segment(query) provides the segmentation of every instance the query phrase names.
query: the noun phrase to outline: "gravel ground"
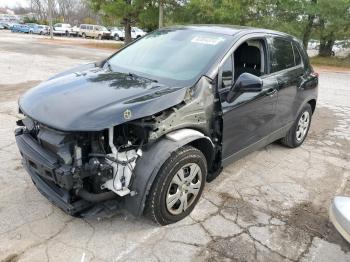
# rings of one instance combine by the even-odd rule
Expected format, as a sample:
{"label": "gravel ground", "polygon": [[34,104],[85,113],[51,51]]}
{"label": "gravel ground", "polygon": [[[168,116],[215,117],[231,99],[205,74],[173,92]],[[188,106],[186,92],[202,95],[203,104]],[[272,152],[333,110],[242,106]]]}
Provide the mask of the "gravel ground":
{"label": "gravel ground", "polygon": [[56,73],[73,66],[101,59],[112,52],[67,45],[48,44],[36,37],[0,32],[0,161],[2,168],[0,172],[0,261],[233,261],[350,261],[350,247],[335,230],[328,220],[328,209],[332,197],[339,194],[350,195],[350,166],[349,162],[350,142],[350,73],[337,73],[320,70],[320,97],[308,138],[300,148],[289,149],[277,144],[272,144],[228,166],[216,180],[206,185],[203,197],[189,218],[173,225],[159,227],[142,218],[134,218],[122,212],[112,218],[100,220],[74,218],[67,215],[47,201],[36,189],[21,166],[20,157],[14,141],[13,131],[17,117],[17,99],[21,93]]}

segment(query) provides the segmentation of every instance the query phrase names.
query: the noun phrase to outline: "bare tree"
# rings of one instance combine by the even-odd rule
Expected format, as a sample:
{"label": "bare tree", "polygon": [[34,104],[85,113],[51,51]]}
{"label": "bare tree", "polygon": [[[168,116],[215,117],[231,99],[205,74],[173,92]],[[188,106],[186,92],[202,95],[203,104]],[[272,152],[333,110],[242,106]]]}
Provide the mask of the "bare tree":
{"label": "bare tree", "polygon": [[[52,16],[53,20],[61,19],[65,22],[73,24],[77,24],[85,18],[90,16],[91,11],[88,5],[85,0],[51,0],[52,4]],[[49,0],[27,0],[30,4],[31,12],[35,13],[39,20],[48,20],[49,14]]]}

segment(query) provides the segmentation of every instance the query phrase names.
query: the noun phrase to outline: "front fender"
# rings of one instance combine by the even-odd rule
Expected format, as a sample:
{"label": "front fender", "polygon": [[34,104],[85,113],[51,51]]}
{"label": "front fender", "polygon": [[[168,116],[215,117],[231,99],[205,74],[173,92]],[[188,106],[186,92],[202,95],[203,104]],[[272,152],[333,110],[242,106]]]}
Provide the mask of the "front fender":
{"label": "front fender", "polygon": [[214,146],[210,138],[206,136],[202,133],[192,129],[180,129],[172,132],[161,138],[144,151],[142,157],[137,160],[134,172],[133,183],[131,187],[131,191],[134,191],[136,194],[132,196],[130,195],[125,198],[123,203],[125,209],[129,211],[132,215],[138,216],[142,215],[147,197],[156,176],[163,165],[173,152],[180,148],[197,140],[204,139]]}

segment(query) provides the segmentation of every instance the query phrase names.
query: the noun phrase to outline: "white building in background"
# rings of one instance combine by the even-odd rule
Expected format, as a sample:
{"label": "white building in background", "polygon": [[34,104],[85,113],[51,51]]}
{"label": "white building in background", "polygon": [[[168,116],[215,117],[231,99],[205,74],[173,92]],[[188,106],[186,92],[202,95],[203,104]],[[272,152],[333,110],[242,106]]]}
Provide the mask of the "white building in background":
{"label": "white building in background", "polygon": [[19,15],[9,14],[0,14],[0,23],[19,23],[23,21],[23,17]]}

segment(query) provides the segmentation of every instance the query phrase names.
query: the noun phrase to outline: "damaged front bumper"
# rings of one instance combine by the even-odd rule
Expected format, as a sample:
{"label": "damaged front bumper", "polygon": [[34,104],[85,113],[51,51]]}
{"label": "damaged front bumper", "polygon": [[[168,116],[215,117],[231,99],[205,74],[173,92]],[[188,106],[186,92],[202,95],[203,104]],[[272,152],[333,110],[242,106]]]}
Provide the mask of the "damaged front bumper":
{"label": "damaged front bumper", "polygon": [[52,202],[70,215],[74,215],[86,209],[92,204],[82,199],[74,201],[69,191],[57,186],[58,180],[64,180],[64,175],[59,171],[58,160],[53,154],[43,148],[28,134],[24,133],[22,129],[16,129],[16,142],[22,157],[22,163],[25,169],[31,177],[38,190],[47,198]]}
{"label": "damaged front bumper", "polygon": [[[19,127],[15,132],[16,142],[22,157],[22,163],[25,169],[31,177],[32,180],[39,191],[43,195],[51,202],[67,213],[74,216],[93,216],[103,212],[109,215],[117,209],[119,202],[117,195],[112,192],[110,192],[99,194],[92,194],[84,190],[68,190],[57,185],[66,185],[70,187],[71,180],[68,178],[73,175],[70,170],[60,165],[57,157],[48,150],[42,147],[31,135],[24,132],[25,130]],[[98,206],[95,202],[99,202]]]}

